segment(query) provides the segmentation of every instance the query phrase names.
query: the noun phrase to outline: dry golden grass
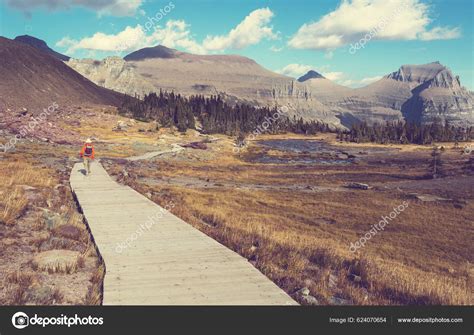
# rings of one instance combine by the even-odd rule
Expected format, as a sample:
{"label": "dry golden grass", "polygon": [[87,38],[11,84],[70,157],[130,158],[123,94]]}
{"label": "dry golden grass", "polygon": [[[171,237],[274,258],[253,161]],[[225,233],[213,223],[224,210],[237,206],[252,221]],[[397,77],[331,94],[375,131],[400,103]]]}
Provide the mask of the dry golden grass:
{"label": "dry golden grass", "polygon": [[[426,173],[426,166],[418,161],[429,158],[429,150],[423,150],[423,155],[417,152],[415,161],[402,162],[410,165],[408,169],[389,164],[377,165],[362,163],[350,167],[312,166],[276,166],[245,163],[225,154],[210,162],[171,161],[150,164],[144,163],[127,168],[138,178],[125,181],[143,194],[150,192],[155,195],[153,200],[164,205],[171,199],[176,205],[172,210],[175,214],[250,260],[265,274],[291,294],[301,287],[308,287],[313,295],[323,303],[331,303],[333,296],[348,299],[355,304],[428,304],[461,305],[473,304],[472,285],[472,243],[474,204],[470,200],[462,210],[449,203],[423,203],[407,198],[406,194],[381,188],[367,191],[327,191],[313,192],[279,189],[278,186],[300,184],[312,186],[342,186],[348,182],[361,180],[384,185],[402,180],[411,180]],[[273,186],[274,189],[264,190],[221,187],[150,186],[148,180],[164,176],[209,179],[215,183],[251,183]],[[382,231],[372,238],[363,249],[354,254],[349,251],[350,242],[354,242],[403,201],[409,201],[409,207]]]}
{"label": "dry golden grass", "polygon": [[45,305],[60,304],[63,299],[63,295],[58,288],[51,288],[47,286],[43,286],[39,284],[39,279],[37,274],[32,272],[23,270],[24,271],[17,270],[6,275],[7,288],[5,288],[7,291],[6,295],[7,301],[3,302],[9,305],[22,305],[26,304],[41,305]]}
{"label": "dry golden grass", "polygon": [[[31,304],[38,305],[61,304],[81,304],[88,291],[89,278],[95,271],[94,267],[97,254],[81,216],[78,212],[70,191],[64,181],[67,176],[62,171],[68,158],[77,154],[72,148],[57,146],[52,151],[48,144],[22,143],[17,146],[17,151],[6,154],[0,162],[0,229],[2,237],[0,241],[0,253],[3,260],[0,264],[0,271],[6,274],[0,278],[0,305],[18,305]],[[75,261],[66,264],[57,262],[53,259],[44,267],[34,261],[39,252],[47,251],[59,248],[61,253],[71,250],[82,252]],[[54,217],[54,224],[49,224],[50,219]]]}
{"label": "dry golden grass", "polygon": [[86,295],[83,300],[83,304],[88,305],[98,305],[102,304],[103,296],[103,282],[105,275],[105,268],[104,264],[100,261],[98,261],[96,270],[95,270],[90,279],[91,284]]}
{"label": "dry golden grass", "polygon": [[33,284],[37,279],[37,275],[35,273],[27,271],[22,271],[18,270],[7,274],[6,279],[8,283],[14,284],[18,284],[20,287],[27,288]]}
{"label": "dry golden grass", "polygon": [[32,164],[25,160],[19,160],[15,161],[0,161],[0,174],[2,177],[2,185],[0,185],[0,223],[9,224],[13,224],[17,218],[23,214],[27,206],[28,202],[22,186],[41,187],[50,187],[53,181],[48,172]]}
{"label": "dry golden grass", "polygon": [[0,161],[0,172],[3,178],[3,187],[10,187],[18,185],[28,185],[34,187],[49,187],[53,185],[53,180],[51,171],[46,170],[38,165],[34,165],[30,162],[26,160],[19,160]]}
{"label": "dry golden grass", "polygon": [[24,195],[24,192],[18,187],[10,187],[0,194],[0,223],[13,224],[17,218],[23,214],[27,206],[28,202]]}
{"label": "dry golden grass", "polygon": [[[417,221],[424,216],[428,218],[431,210],[423,210],[414,205],[413,212],[418,211],[422,213],[409,215],[395,224],[393,231],[384,231],[370,241],[364,256],[363,269],[355,270],[350,267],[360,256],[352,255],[348,249],[350,242],[358,239],[376,218],[361,205],[345,202],[343,198],[335,199],[325,195],[325,200],[319,202],[317,211],[315,205],[294,194],[283,194],[279,197],[265,192],[238,192],[234,191],[212,192],[176,189],[166,189],[172,197],[177,198],[176,214],[240,253],[251,259],[249,251],[253,245],[257,244],[257,267],[283,287],[294,289],[303,285],[306,278],[315,282],[310,289],[326,301],[338,291],[358,304],[368,303],[373,304],[469,304],[471,297],[467,285],[467,275],[462,268],[463,260],[468,259],[469,241],[467,237],[462,241],[457,235],[459,246],[451,248],[453,234],[446,231],[423,235],[426,225],[439,230],[439,225],[435,220]],[[342,226],[333,225],[322,226],[316,223],[318,216],[322,219],[332,217]],[[340,278],[338,290],[332,290],[328,287],[330,272]],[[362,285],[353,284],[347,277],[352,274],[362,277]],[[455,275],[444,274],[452,267],[459,269]],[[452,213],[447,213],[441,218],[447,222]],[[442,249],[433,253],[431,243]],[[369,297],[365,298],[363,287],[369,291]],[[468,226],[459,233],[468,233]],[[367,202],[377,203],[376,198]],[[385,211],[392,211],[389,206]]]}

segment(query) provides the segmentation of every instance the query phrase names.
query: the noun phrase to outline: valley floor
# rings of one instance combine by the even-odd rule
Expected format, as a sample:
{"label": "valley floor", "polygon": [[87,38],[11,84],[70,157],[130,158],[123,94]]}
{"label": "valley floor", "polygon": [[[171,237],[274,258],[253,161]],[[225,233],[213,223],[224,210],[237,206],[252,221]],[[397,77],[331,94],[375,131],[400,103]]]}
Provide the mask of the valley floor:
{"label": "valley floor", "polygon": [[[429,147],[397,147],[338,145],[335,152],[288,152],[253,143],[238,156],[233,153],[231,144],[222,138],[203,152],[211,157],[202,158],[198,149],[145,161],[120,164],[106,164],[110,172],[119,180],[131,186],[157,203],[175,202],[174,213],[247,258],[259,269],[302,303],[339,304],[472,304],[473,251],[472,247],[474,203],[473,178],[463,174],[462,166],[468,159],[457,150],[448,149],[443,155],[446,178],[428,179],[431,151]],[[389,216],[399,206],[407,207],[355,252],[351,246],[372,229],[385,216]],[[369,184],[370,190],[351,189],[345,186],[356,182]],[[263,157],[278,158],[277,163],[258,163]],[[275,141],[275,135],[261,138]]]}
{"label": "valley floor", "polygon": [[[431,148],[422,146],[390,146],[337,143],[333,135],[307,137],[296,135],[262,136],[236,154],[232,138],[224,136],[206,136],[190,130],[185,135],[166,129],[156,130],[154,125],[129,120],[114,115],[102,114],[68,122],[69,114],[57,115],[53,122],[72,134],[60,143],[42,142],[22,142],[11,152],[0,156],[0,168],[6,177],[0,186],[1,279],[0,303],[5,304],[77,304],[100,303],[100,285],[103,269],[65,181],[73,164],[77,160],[78,146],[84,138],[94,137],[98,158],[111,175],[163,206],[171,201],[175,204],[173,213],[240,254],[302,304],[381,304],[385,305],[428,304],[459,305],[473,304],[473,257],[474,177],[463,169],[469,157],[448,144],[442,155],[444,178],[429,179]],[[50,265],[38,253],[57,249],[75,251],[73,263],[64,260],[64,266]],[[177,145],[202,141],[201,148],[186,147],[182,150],[171,150]],[[161,153],[148,159],[129,161],[126,157],[139,156],[149,152]],[[384,217],[390,217],[383,230],[369,233]],[[118,121],[128,122],[127,129],[119,132],[111,130]],[[346,187],[352,182],[370,185],[368,190]],[[352,247],[366,235],[364,246]],[[50,291],[38,293],[39,287],[47,285]]]}

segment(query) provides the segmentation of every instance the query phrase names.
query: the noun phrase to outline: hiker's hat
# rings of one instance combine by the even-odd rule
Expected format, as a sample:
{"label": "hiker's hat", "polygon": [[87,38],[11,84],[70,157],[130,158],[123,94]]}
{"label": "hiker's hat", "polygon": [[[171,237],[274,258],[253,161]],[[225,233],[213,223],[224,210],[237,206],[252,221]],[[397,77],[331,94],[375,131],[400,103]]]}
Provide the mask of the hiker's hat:
{"label": "hiker's hat", "polygon": [[92,143],[92,140],[89,138],[84,142],[89,144]]}

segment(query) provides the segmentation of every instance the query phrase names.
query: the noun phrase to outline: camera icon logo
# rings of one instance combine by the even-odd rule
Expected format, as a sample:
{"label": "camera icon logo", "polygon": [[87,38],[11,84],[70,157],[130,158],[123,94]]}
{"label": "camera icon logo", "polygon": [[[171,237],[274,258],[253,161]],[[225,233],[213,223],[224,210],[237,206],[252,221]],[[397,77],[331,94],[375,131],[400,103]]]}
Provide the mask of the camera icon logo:
{"label": "camera icon logo", "polygon": [[12,317],[12,323],[15,328],[20,329],[26,328],[29,324],[29,319],[28,315],[23,312],[16,312]]}

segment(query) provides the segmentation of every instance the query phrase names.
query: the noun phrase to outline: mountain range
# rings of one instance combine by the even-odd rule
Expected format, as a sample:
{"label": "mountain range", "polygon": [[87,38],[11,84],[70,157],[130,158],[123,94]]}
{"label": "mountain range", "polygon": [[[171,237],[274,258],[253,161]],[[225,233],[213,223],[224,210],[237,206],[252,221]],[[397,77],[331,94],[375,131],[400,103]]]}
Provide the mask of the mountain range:
{"label": "mountain range", "polygon": [[[403,65],[396,71],[367,86],[355,89],[339,85],[313,70],[297,79],[279,74],[266,69],[250,58],[236,55],[196,55],[160,46],[140,49],[124,57],[108,57],[102,60],[84,59],[70,59],[52,50],[42,41],[32,37],[21,36],[12,41],[2,37],[0,44],[21,43],[40,50],[43,58],[47,56],[67,65],[70,70],[87,78],[94,83],[107,89],[132,95],[137,94],[142,96],[150,92],[162,90],[173,91],[185,95],[203,94],[207,96],[219,94],[231,102],[243,102],[258,106],[286,106],[290,116],[301,117],[306,120],[319,120],[337,127],[349,127],[355,122],[366,121],[370,123],[398,120],[405,120],[421,123],[430,123],[437,119],[441,121],[447,120],[452,124],[460,126],[474,125],[474,94],[462,86],[458,77],[453,74],[450,69],[438,62],[421,65]],[[24,48],[25,52],[32,53],[32,48]],[[63,69],[65,73],[71,73]]]}

